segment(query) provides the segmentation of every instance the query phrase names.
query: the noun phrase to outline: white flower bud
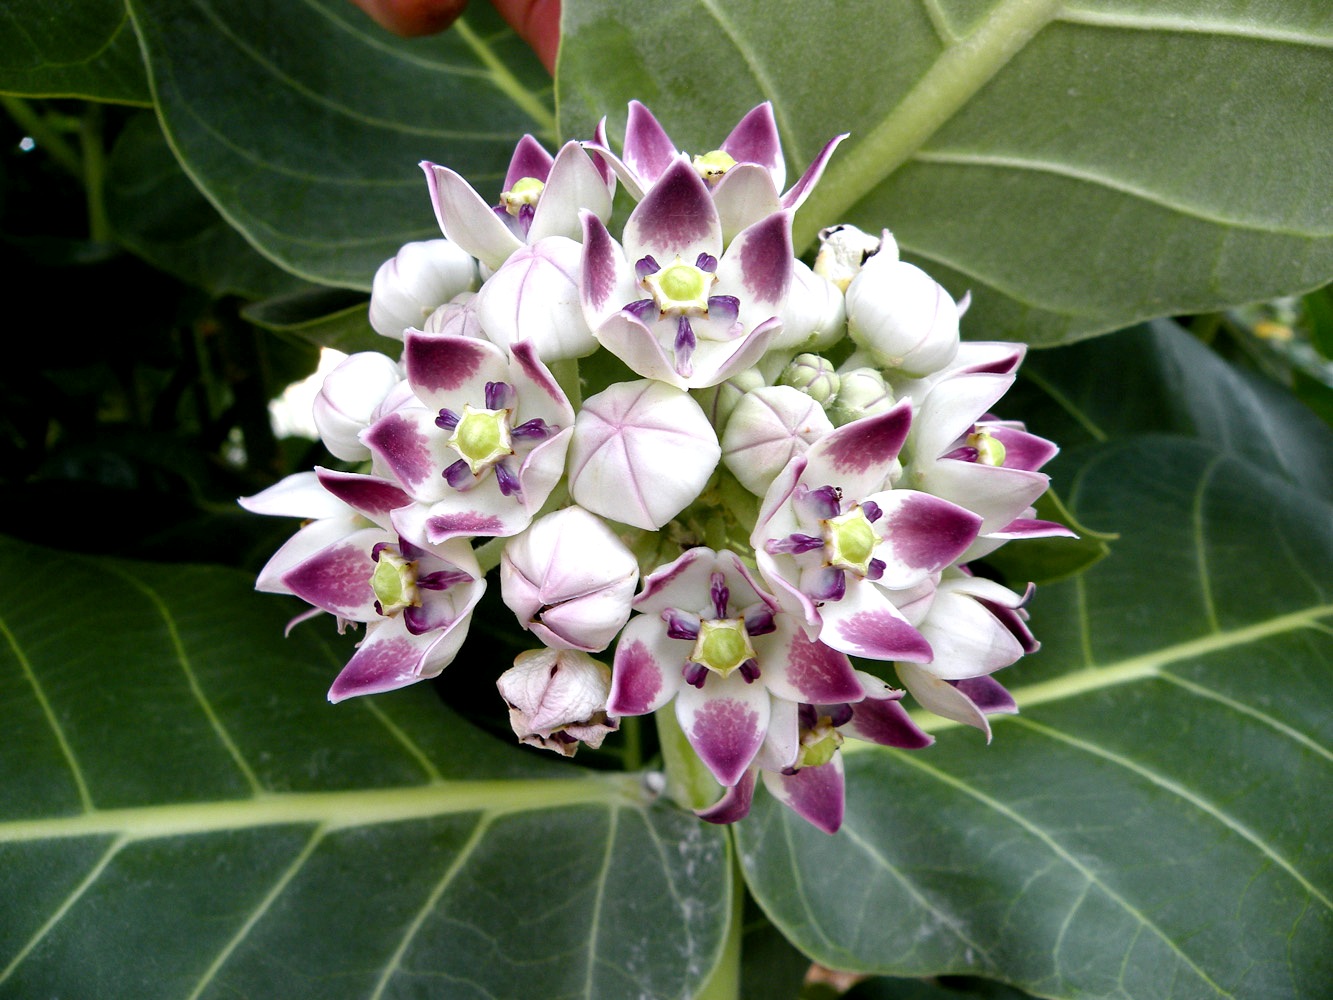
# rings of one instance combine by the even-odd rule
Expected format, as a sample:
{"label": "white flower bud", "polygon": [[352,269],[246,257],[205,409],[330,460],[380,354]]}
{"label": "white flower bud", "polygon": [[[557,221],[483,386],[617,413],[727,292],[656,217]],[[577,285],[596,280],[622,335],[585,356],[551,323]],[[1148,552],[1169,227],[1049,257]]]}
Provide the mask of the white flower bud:
{"label": "white flower bud", "polygon": [[845,332],[846,315],[842,290],[826,278],[813,271],[799,260],[793,263],[792,280],[782,310],[783,329],[769,346],[769,351],[797,350],[814,351],[826,348],[837,342]]}
{"label": "white flower bud", "polygon": [[820,246],[814,265],[814,273],[825,278],[844,293],[868,258],[877,254],[897,262],[899,257],[898,246],[888,229],[882,231],[882,236],[876,237],[848,224],[824,228],[819,233]]}
{"label": "white flower bud", "polygon": [[549,646],[595,652],[606,648],[627,621],[639,573],[635,557],[603,521],[580,507],[569,507],[542,517],[505,545],[500,567],[501,594],[522,625]]}
{"label": "white flower bud", "polygon": [[724,382],[717,385],[691,391],[692,395],[697,399],[714,428],[721,433],[736,405],[745,394],[766,384],[763,374],[755,367],[738,373]]}
{"label": "white flower bud", "polygon": [[500,676],[496,685],[509,708],[511,726],[522,743],[555,751],[565,756],[573,756],[579,744],[584,743],[595,749],[600,746],[606,734],[618,728],[618,720],[606,714],[606,704],[610,689],[611,673],[607,666],[578,651],[543,649],[524,652],[516,658],[515,665]]}
{"label": "white flower bud", "polygon": [[586,400],[576,419],[568,457],[568,479],[571,497],[582,507],[613,520],[651,531],[662,527],[699,496],[722,454],[714,431],[699,404],[685,391],[655,380],[642,380],[616,384]]}
{"label": "white flower bud", "polygon": [[448,239],[407,243],[377,270],[373,283],[369,314],[370,324],[379,334],[402,341],[408,328],[419,328],[430,314],[462,292],[472,289],[476,281],[476,262],[470,255]]}
{"label": "white flower bud", "polygon": [[476,309],[476,293],[466,292],[460,294],[430,314],[420,328],[423,333],[451,336],[462,336],[482,339],[486,339]]}
{"label": "white flower bud", "polygon": [[837,395],[840,387],[840,377],[829,360],[818,355],[806,353],[796,356],[779,377],[777,384],[794,387],[823,405]]}
{"label": "white flower bud", "polygon": [[334,456],[345,461],[362,461],[370,458],[370,450],[360,441],[359,434],[375,420],[384,401],[403,380],[397,364],[386,356],[377,352],[361,352],[350,356],[340,363],[325,379],[311,407],[314,422],[326,447]]}
{"label": "white flower bud", "polygon": [[855,343],[867,351],[881,366],[901,369],[906,375],[921,376],[939,370],[951,362],[958,351],[959,339],[958,311],[955,302],[941,286],[919,268],[878,254],[868,259],[847,289],[846,300],[849,333]]}
{"label": "white flower bud", "polygon": [[840,383],[837,397],[827,406],[828,414],[835,425],[840,426],[860,418],[879,414],[891,409],[895,402],[894,394],[880,373],[872,368],[857,368],[840,374]]}
{"label": "white flower bud", "polygon": [[516,250],[482,286],[476,297],[477,316],[488,339],[507,350],[520,341],[531,341],[541,361],[548,362],[587,356],[599,347],[584,317],[579,288],[582,253],[581,245],[563,236],[553,236]]}
{"label": "white flower bud", "polygon": [[758,389],[741,399],[732,414],[722,439],[723,461],[739,482],[752,493],[763,497],[774,479],[793,456],[804,452],[812,442],[833,430],[833,425],[818,402],[799,390],[789,386],[773,386]]}

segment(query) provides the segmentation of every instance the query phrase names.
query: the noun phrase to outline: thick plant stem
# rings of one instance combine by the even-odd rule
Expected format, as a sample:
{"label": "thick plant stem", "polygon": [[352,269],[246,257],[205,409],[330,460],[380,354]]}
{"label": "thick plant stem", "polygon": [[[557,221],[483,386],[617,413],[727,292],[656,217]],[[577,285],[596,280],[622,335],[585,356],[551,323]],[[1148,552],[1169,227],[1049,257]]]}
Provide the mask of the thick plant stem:
{"label": "thick plant stem", "polygon": [[677,721],[674,704],[668,704],[655,713],[667,784],[667,795],[681,807],[694,810],[710,805],[719,795],[719,786],[693,749]]}

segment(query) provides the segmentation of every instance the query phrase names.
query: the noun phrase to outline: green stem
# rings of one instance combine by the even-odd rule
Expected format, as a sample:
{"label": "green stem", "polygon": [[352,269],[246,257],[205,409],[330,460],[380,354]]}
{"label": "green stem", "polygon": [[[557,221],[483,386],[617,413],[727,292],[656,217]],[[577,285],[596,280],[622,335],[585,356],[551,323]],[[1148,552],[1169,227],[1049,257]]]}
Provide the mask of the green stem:
{"label": "green stem", "polygon": [[568,359],[552,362],[549,367],[557,382],[568,398],[571,405],[577,412],[582,402],[581,376],[579,370],[578,359]]}
{"label": "green stem", "polygon": [[[708,980],[696,995],[695,1000],[737,1000],[741,994],[741,967],[742,943],[744,934],[743,917],[745,890],[738,859],[732,846],[731,871],[732,903],[727,933],[719,960]],[[729,847],[733,842],[729,838]]]}
{"label": "green stem", "polygon": [[627,771],[636,771],[642,767],[642,743],[641,722],[638,716],[622,718],[620,726],[623,744],[622,753],[622,759],[624,767]]}
{"label": "green stem", "polygon": [[674,704],[669,704],[655,713],[667,784],[666,794],[681,807],[693,810],[705,807],[717,799],[720,791],[718,784],[693,749],[677,720]]}
{"label": "green stem", "polygon": [[2,96],[0,100],[9,115],[35,142],[36,146],[66,171],[79,178],[83,178],[84,172],[80,154],[66,140],[59,130],[43,115],[34,110],[30,103],[11,96]]}
{"label": "green stem", "polygon": [[106,213],[104,197],[104,187],[106,167],[101,107],[91,103],[85,113],[78,132],[81,150],[90,239],[96,242],[110,242],[112,237],[110,225]]}

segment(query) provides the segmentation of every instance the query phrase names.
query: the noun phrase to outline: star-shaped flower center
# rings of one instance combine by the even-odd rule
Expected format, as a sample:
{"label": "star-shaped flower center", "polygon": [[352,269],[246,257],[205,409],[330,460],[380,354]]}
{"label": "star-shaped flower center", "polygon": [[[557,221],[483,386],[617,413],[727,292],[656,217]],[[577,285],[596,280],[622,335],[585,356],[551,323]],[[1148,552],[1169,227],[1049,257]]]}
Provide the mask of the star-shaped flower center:
{"label": "star-shaped flower center", "polygon": [[860,505],[853,505],[847,512],[822,521],[826,557],[829,565],[839,569],[852,571],[864,577],[868,573],[875,548],[879,540],[870,520]]}
{"label": "star-shaped flower center", "polygon": [[689,660],[703,666],[722,677],[726,677],[750,660],[755,659],[755,652],[743,619],[714,619],[701,621],[698,636]]}
{"label": "star-shaped flower center", "polygon": [[678,254],[672,264],[648,274],[642,278],[642,284],[652,297],[661,316],[707,316],[709,309],[709,293],[718,279],[715,274],[696,265],[685,263]]}
{"label": "star-shaped flower center", "polygon": [[391,617],[406,609],[420,604],[417,582],[417,562],[408,560],[388,546],[377,546],[373,556],[376,564],[370,582],[376,598],[376,610],[385,617]]}
{"label": "star-shaped flower center", "polygon": [[448,445],[453,448],[466,463],[472,474],[476,475],[514,453],[510,425],[510,410],[506,408],[498,409],[475,408],[470,404],[464,404],[463,411],[448,441]]}

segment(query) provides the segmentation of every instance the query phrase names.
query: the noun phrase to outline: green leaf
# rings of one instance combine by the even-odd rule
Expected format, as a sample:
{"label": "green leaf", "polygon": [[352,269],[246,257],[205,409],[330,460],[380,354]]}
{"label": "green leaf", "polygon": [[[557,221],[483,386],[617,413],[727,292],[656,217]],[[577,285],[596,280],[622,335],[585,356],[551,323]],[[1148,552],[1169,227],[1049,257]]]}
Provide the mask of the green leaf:
{"label": "green leaf", "polygon": [[249,577],[214,568],[99,561],[4,542],[0,547],[0,693],[7,731],[0,752],[7,792],[0,800],[0,996],[168,997],[449,995],[476,996],[688,997],[697,991],[719,961],[733,903],[725,834],[652,799],[633,776],[585,771],[493,741],[444,708],[427,686],[330,707],[322,694],[350,648],[332,642],[332,622],[302,625],[284,643],[281,628],[293,606],[252,591]]}
{"label": "green leaf", "polygon": [[890,227],[904,252],[959,296],[970,288],[975,299],[965,327],[989,337],[1052,345],[1172,312],[1196,312],[1315,287],[1333,275],[1333,150],[1317,108],[1333,88],[1333,21],[1323,0],[1263,5],[1182,0],[1151,4],[1065,0],[932,0],[902,5],[863,0],[837,5],[775,5],[754,0],[702,0],[637,8],[631,18],[613,0],[567,0],[559,72],[561,131],[582,136],[604,113],[622,131],[627,99],[647,102],[681,148],[698,153],[715,147],[742,113],[763,99],[774,103],[792,179],[834,133],[851,132],[796,220],[797,246],[808,246],[820,227],[847,221],[872,231]]}
{"label": "green leaf", "polygon": [[[1035,430],[1056,438],[1077,425],[1085,437],[1056,461],[1057,479],[1076,518],[1119,535],[1108,556],[1081,576],[1040,590],[1030,612],[1043,650],[1002,674],[1022,714],[995,720],[995,742],[934,719],[938,744],[915,754],[874,749],[848,755],[848,814],[843,830],[830,839],[765,797],[737,833],[747,882],[771,919],[816,960],[839,967],[897,975],[968,972],[1004,981],[1042,996],[1202,997],[1229,996],[1319,997],[1333,974],[1333,874],[1326,803],[1333,792],[1333,699],[1327,682],[1333,656],[1333,511],[1310,457],[1331,452],[1333,437],[1297,405],[1236,374],[1176,328],[1163,324],[1033,357],[1027,407],[1013,404]],[[1194,431],[1201,440],[1150,434],[1154,430]]]}
{"label": "green leaf", "polygon": [[270,331],[297,337],[322,347],[334,348],[350,354],[359,351],[375,351],[391,353],[389,340],[376,332],[369,324],[367,301],[363,293],[333,288],[314,288],[291,295],[278,297],[249,305],[242,313],[247,320]]}
{"label": "green leaf", "polygon": [[129,121],[115,143],[108,165],[104,191],[107,214],[117,240],[155,266],[215,296],[234,294],[249,298],[291,293],[305,284],[257,253],[214,209],[183,172],[164,139],[155,117],[145,111]]}
{"label": "green leaf", "polygon": [[139,47],[122,0],[7,0],[0,14],[0,93],[39,97],[81,97],[100,101],[146,105],[152,103]]}
{"label": "green leaf", "polygon": [[293,272],[318,282],[368,289],[376,267],[406,242],[440,235],[419,163],[423,159],[442,161],[461,172],[489,196],[497,193],[516,140],[525,131],[550,139],[549,81],[539,63],[487,4],[478,4],[448,34],[410,41],[391,37],[345,0],[268,5],[214,3],[207,0],[130,0],[130,8],[146,52],[153,91],[168,139],[189,174],[228,221],[267,256]]}

